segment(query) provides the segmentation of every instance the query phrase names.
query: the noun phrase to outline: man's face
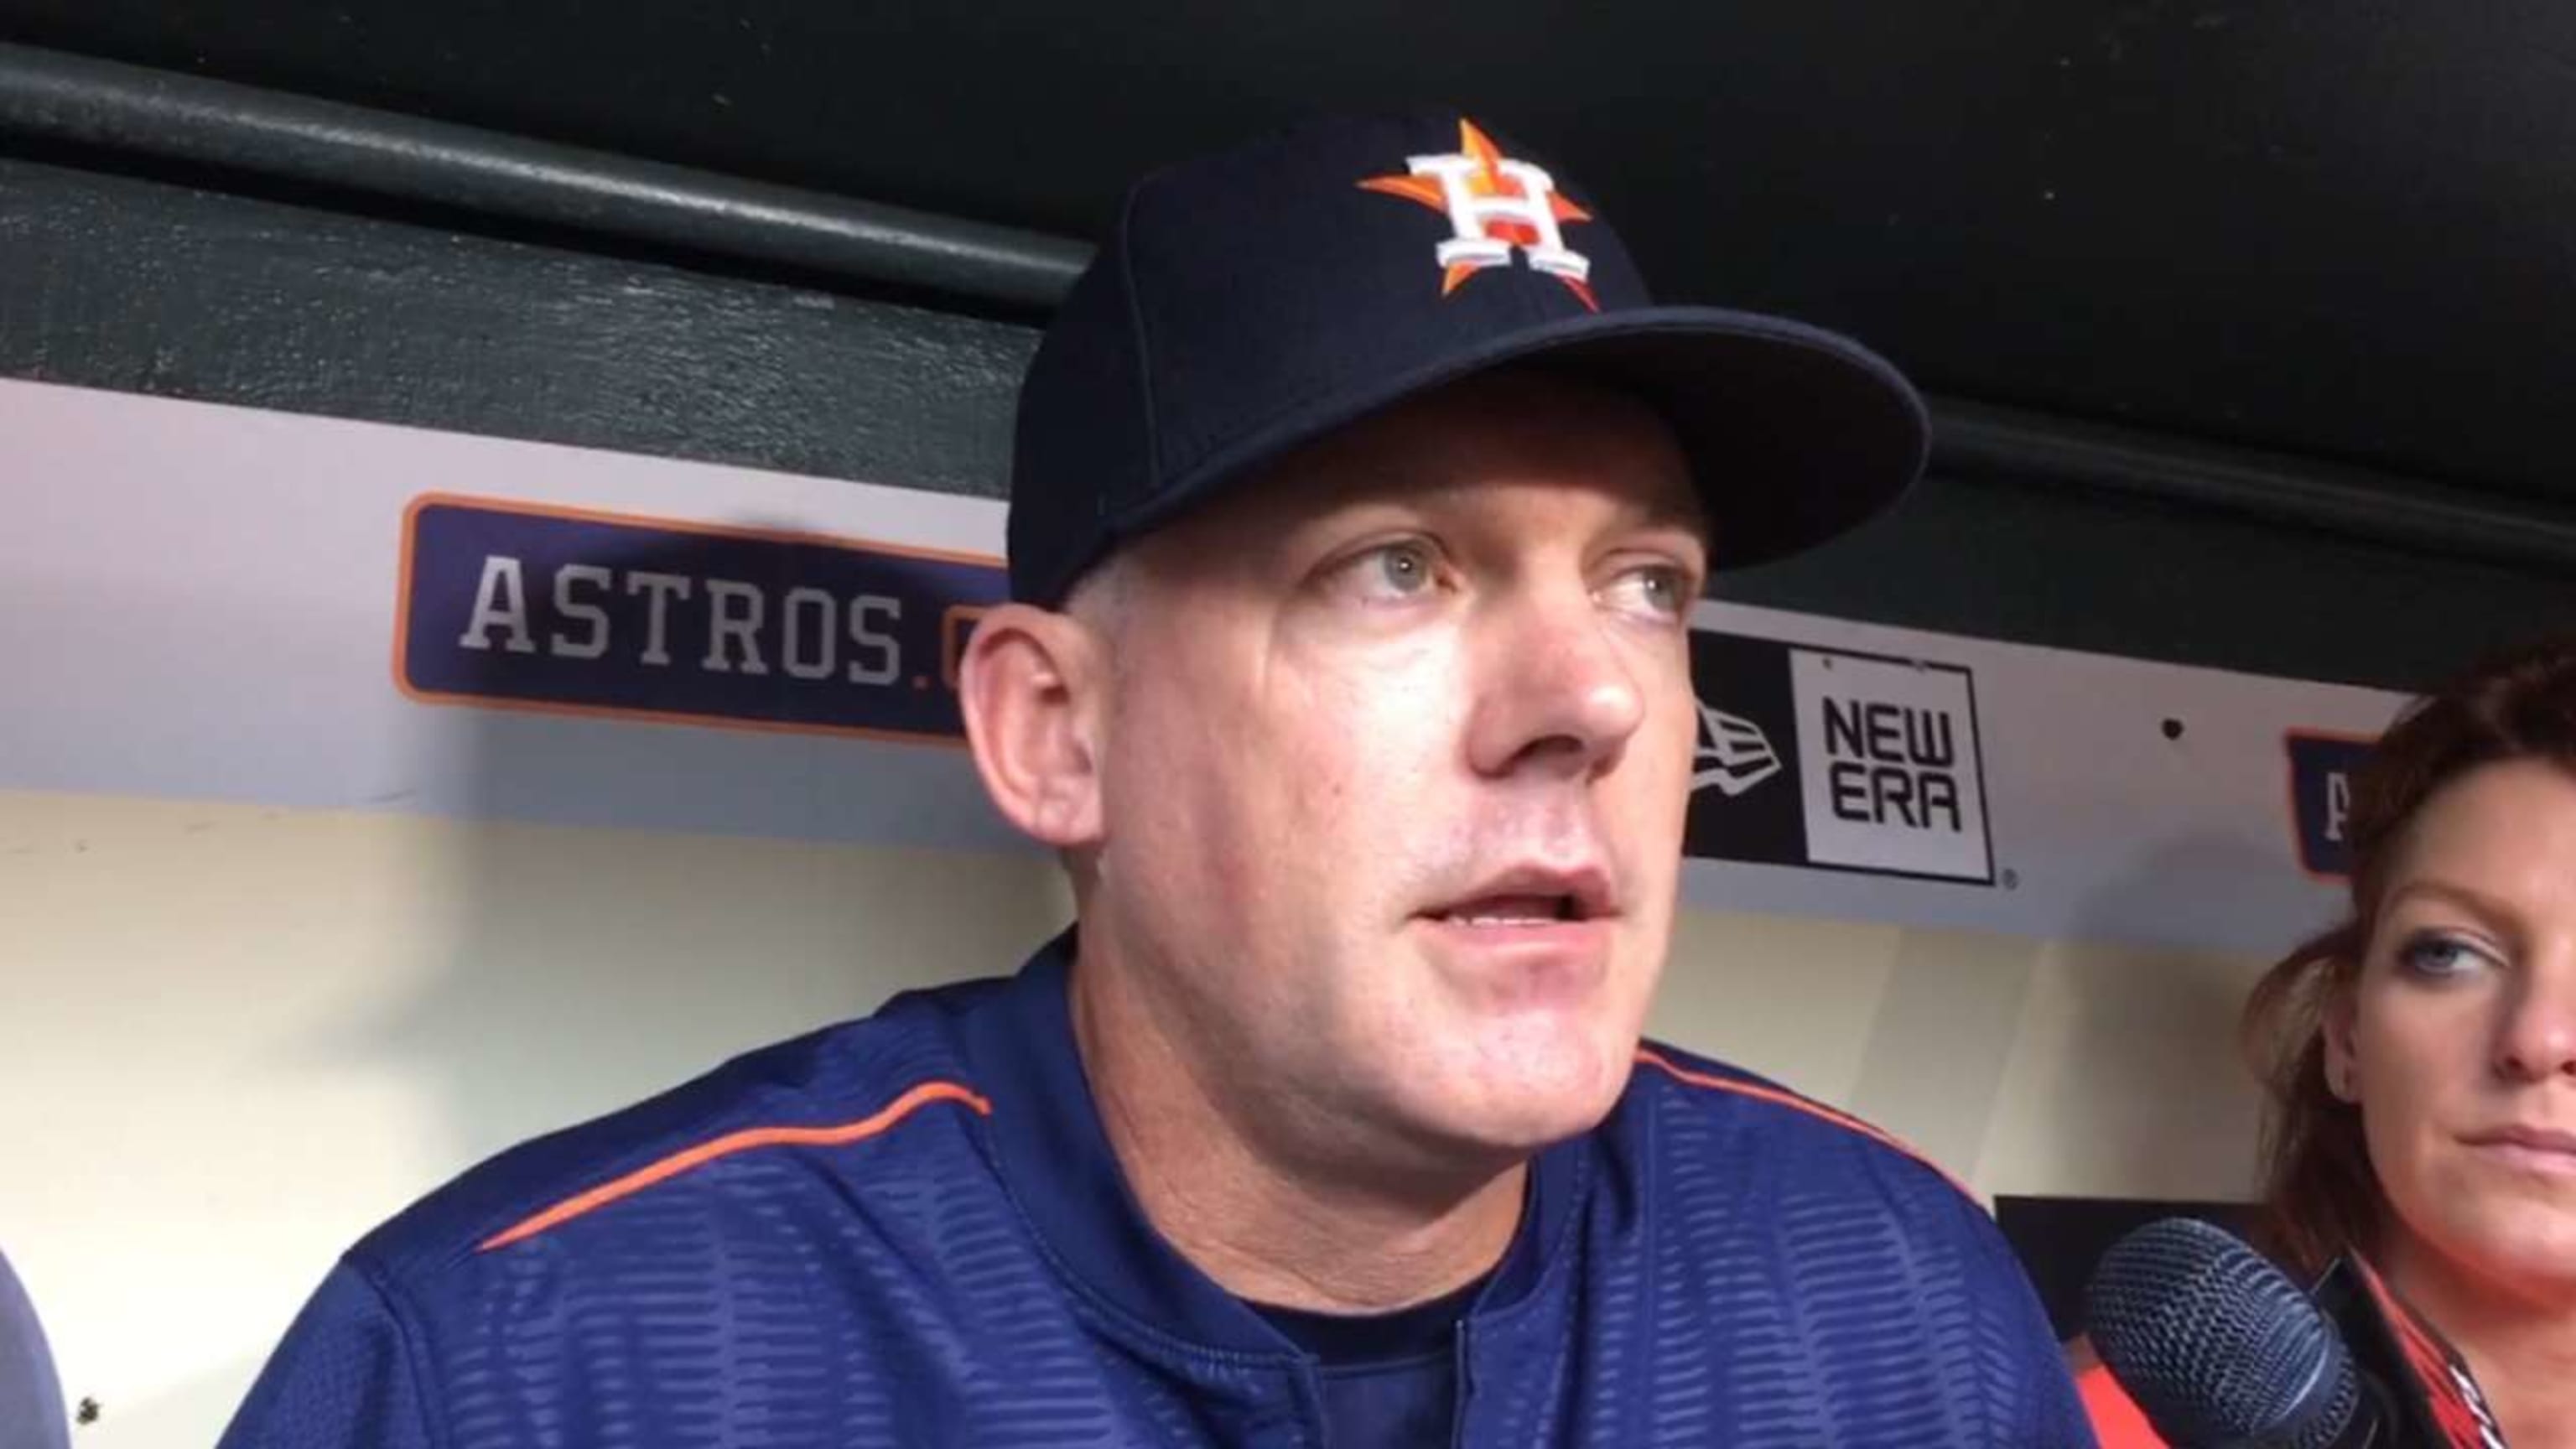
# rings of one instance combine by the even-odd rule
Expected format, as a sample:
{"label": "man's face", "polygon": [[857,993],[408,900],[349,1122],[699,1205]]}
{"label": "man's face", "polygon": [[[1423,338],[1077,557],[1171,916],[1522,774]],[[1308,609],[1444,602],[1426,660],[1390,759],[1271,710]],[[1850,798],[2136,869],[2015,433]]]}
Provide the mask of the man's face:
{"label": "man's face", "polygon": [[1123,567],[1101,788],[1103,842],[1086,909],[1086,942],[1107,931],[1185,1039],[1193,1070],[1224,1099],[1256,1102],[1273,1147],[1345,1162],[1516,1154],[1588,1129],[1621,1091],[1668,942],[1695,724],[1686,621],[1707,567],[1694,493],[1670,432],[1642,406],[1565,383],[1508,375],[1455,386],[1342,432],[1131,548]]}

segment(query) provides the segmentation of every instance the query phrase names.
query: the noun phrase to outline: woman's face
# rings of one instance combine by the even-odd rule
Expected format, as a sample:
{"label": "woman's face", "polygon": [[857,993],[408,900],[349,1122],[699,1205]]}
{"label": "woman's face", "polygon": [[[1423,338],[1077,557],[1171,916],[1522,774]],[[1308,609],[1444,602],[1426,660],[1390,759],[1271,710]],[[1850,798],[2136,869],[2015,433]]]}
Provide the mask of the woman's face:
{"label": "woman's face", "polygon": [[2492,1292],[2576,1301],[2576,771],[2524,759],[2484,766],[2452,782],[2425,803],[2397,846],[2361,974],[2328,1023],[2328,1072],[2339,1097],[2359,1103],[2370,1158],[2394,1210],[2392,1256],[2429,1255]]}

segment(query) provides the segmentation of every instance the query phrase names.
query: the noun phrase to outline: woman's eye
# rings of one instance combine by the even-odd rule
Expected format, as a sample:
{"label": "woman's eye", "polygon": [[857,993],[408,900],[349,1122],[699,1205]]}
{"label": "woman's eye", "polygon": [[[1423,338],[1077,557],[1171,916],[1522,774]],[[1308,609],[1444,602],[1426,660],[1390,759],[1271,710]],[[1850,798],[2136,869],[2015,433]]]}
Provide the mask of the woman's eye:
{"label": "woman's eye", "polygon": [[2456,978],[2493,963],[2493,959],[2485,950],[2465,940],[2448,935],[2428,934],[2412,938],[2400,947],[2397,960],[2402,968],[2415,976],[2436,980]]}

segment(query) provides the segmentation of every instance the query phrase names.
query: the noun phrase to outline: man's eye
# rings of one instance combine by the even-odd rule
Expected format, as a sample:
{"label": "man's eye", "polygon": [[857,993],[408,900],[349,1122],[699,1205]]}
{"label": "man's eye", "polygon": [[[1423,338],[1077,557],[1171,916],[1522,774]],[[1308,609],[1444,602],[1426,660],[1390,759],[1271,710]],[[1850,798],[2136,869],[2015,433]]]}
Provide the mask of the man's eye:
{"label": "man's eye", "polygon": [[1342,572],[1344,585],[1365,602],[1394,602],[1419,598],[1433,591],[1439,583],[1439,559],[1430,544],[1417,540],[1407,540],[1377,547],[1351,559]]}
{"label": "man's eye", "polygon": [[1651,565],[1628,570],[1620,575],[1605,593],[1606,601],[1614,606],[1675,620],[1686,618],[1693,603],[1691,581],[1682,568],[1668,565]]}

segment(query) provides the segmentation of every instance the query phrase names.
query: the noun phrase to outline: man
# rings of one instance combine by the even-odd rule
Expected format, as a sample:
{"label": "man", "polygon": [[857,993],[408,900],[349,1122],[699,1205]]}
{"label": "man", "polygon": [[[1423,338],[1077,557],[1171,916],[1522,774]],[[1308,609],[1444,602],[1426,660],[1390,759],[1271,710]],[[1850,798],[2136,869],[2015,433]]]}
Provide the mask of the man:
{"label": "man", "polygon": [[0,1449],[66,1449],[69,1431],[59,1385],[44,1334],[33,1307],[4,1254],[0,1256],[0,1412]]}
{"label": "man", "polygon": [[1651,305],[1617,240],[1567,188],[1453,113],[1314,124],[1144,181],[1048,333],[1021,395],[1008,546],[1014,600],[979,621],[961,687],[976,763],[1001,812],[1067,862],[1078,925],[1011,978],[904,996],[861,1022],[754,1054],[642,1107],[506,1153],[371,1235],[329,1279],[243,1409],[230,1444],[981,1445],[2075,1444],[2089,1442],[2049,1333],[1999,1236],[1965,1194],[1866,1127],[1730,1070],[1638,1041],[1669,936],[1695,727],[1687,621],[1709,573],[1809,547],[1882,508],[1920,468],[1925,422],[1903,379],[1855,344],[1784,321]]}

